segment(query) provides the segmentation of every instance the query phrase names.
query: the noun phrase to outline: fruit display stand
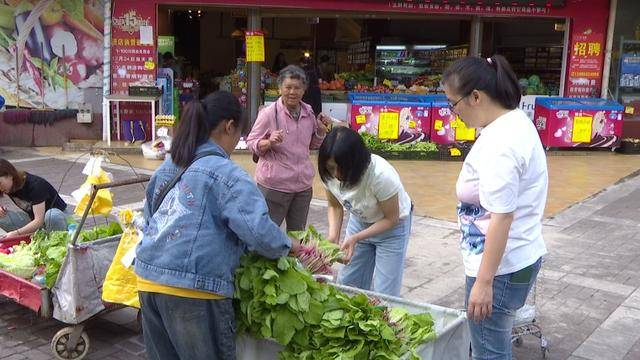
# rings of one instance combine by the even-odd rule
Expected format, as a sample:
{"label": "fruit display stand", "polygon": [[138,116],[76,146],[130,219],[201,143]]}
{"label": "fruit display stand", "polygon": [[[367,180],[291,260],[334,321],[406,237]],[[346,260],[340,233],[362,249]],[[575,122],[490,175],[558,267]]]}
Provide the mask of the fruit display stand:
{"label": "fruit display stand", "polygon": [[536,99],[534,122],[545,148],[579,147],[610,148],[614,149],[620,146],[623,125],[624,107],[615,101],[596,98],[572,98],[551,97]]}
{"label": "fruit display stand", "polygon": [[476,130],[472,128],[467,128],[464,122],[452,112],[444,95],[434,95],[431,107],[431,116],[430,139],[434,143],[443,145],[452,144],[463,142],[474,141],[477,136]]}
{"label": "fruit display stand", "polygon": [[380,139],[390,140],[402,143],[409,143],[429,140],[429,130],[431,125],[430,110],[434,95],[367,93],[349,93],[349,101],[348,120],[351,128],[358,131],[365,131],[370,134],[375,135]]}
{"label": "fruit display stand", "polygon": [[[340,290],[350,295],[354,295],[358,293],[364,293],[370,298],[377,298],[390,307],[401,307],[412,313],[420,313],[427,312],[431,314],[435,322],[436,340],[421,344],[415,351],[423,360],[436,359],[467,360],[469,356],[470,335],[466,321],[466,315],[462,311],[429,304],[419,303],[399,298],[340,285],[333,285]],[[284,348],[273,340],[257,339],[247,336],[240,336],[237,341],[236,352],[238,360],[273,360],[278,359],[278,352]],[[411,354],[407,354],[401,359],[409,359]]]}

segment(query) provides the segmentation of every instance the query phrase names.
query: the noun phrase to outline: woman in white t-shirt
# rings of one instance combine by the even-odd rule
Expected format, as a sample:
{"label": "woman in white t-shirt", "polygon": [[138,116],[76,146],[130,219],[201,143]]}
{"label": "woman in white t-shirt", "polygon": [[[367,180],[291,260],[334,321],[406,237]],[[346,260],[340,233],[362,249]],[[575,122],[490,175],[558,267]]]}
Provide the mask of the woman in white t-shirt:
{"label": "woman in white t-shirt", "polygon": [[329,240],[338,244],[340,237],[345,207],[350,214],[345,239],[340,243],[347,263],[339,273],[338,283],[395,296],[400,296],[405,256],[411,228],[412,203],[401,182],[398,173],[387,161],[376,155],[372,155],[359,134],[347,127],[336,127],[326,136],[319,150],[318,159],[318,170],[326,190],[328,201]]}
{"label": "woman in white t-shirt", "polygon": [[466,276],[466,293],[467,315],[471,332],[473,359],[511,359],[511,331],[516,310],[522,307],[539,271],[542,257],[547,251],[542,236],[542,219],[547,196],[548,178],[545,154],[534,124],[519,107],[521,94],[517,79],[506,59],[498,54],[490,58],[468,57],[459,60],[444,72],[442,82],[452,111],[462,119],[468,127],[483,129],[465,161],[456,184],[456,190],[459,201],[458,215],[461,232],[461,246]]}

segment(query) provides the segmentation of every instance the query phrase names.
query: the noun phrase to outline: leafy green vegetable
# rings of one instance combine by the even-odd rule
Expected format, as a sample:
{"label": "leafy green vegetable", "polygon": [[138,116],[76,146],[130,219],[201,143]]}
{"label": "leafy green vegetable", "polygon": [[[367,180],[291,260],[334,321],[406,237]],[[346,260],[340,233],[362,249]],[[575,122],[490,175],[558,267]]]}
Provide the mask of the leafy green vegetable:
{"label": "leafy green vegetable", "polygon": [[25,243],[21,243],[21,244],[13,246],[13,252],[9,254],[0,253],[0,268],[5,270],[19,277],[27,279],[31,279],[32,276],[36,269],[34,258],[29,248]]}
{"label": "leafy green vegetable", "polygon": [[[390,309],[362,294],[351,297],[328,284],[316,282],[308,270],[299,266],[295,258],[285,257],[271,261],[255,254],[249,254],[241,258],[241,264],[236,273],[236,313],[240,332],[246,332],[258,338],[271,338],[286,347],[278,357],[282,360],[305,359],[309,360],[340,359],[351,360],[370,359],[398,359],[408,352],[413,359],[420,359],[414,349],[421,343],[435,339],[433,320],[429,314],[410,314],[404,309]],[[313,238],[314,229],[305,233]]]}
{"label": "leafy green vegetable", "polygon": [[437,152],[438,148],[436,144],[428,142],[418,142],[407,144],[401,144],[379,139],[374,135],[364,132],[360,134],[364,141],[366,146],[373,152]]}
{"label": "leafy green vegetable", "polygon": [[342,258],[343,254],[338,245],[327,240],[311,225],[304,231],[292,231],[288,233],[291,237],[295,238],[301,242],[301,246],[296,255],[304,267],[313,273],[318,274],[332,274],[331,265],[336,261]]}
{"label": "leafy green vegetable", "polygon": [[[50,288],[55,284],[60,269],[67,252],[67,246],[70,241],[70,237],[68,231],[57,231],[47,232],[44,230],[39,230],[31,236],[31,242],[28,246],[28,250],[32,254],[33,260],[35,265],[45,265],[45,285]],[[98,226],[92,229],[80,231],[79,242],[82,243],[117,235],[122,233],[122,227],[117,223],[113,222],[108,224]]]}

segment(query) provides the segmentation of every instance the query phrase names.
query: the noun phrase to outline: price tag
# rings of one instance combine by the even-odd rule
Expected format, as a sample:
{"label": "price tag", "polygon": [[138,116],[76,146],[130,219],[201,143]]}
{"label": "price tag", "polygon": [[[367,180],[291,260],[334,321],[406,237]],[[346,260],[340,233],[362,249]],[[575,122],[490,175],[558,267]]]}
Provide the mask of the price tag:
{"label": "price tag", "polygon": [[398,138],[399,132],[399,113],[391,112],[382,112],[379,114],[378,133],[378,139],[390,139],[394,140]]}
{"label": "price tag", "polygon": [[572,142],[577,143],[590,143],[592,135],[592,124],[593,118],[588,116],[575,116],[573,122],[572,138]]}
{"label": "price tag", "polygon": [[632,115],[634,114],[634,110],[635,110],[633,106],[628,106],[626,107],[625,108],[625,113],[627,114]]}
{"label": "price tag", "polygon": [[459,141],[471,141],[475,140],[475,129],[473,128],[467,128],[465,123],[462,121],[456,121],[457,125],[457,128],[455,134],[455,139]]}
{"label": "price tag", "polygon": [[410,121],[409,124],[409,128],[413,129],[416,128],[416,122],[414,121]]}
{"label": "price tag", "polygon": [[246,47],[246,62],[264,62],[265,60],[264,35],[261,31],[248,31],[245,33]]}
{"label": "price tag", "polygon": [[362,115],[356,115],[356,124],[366,124],[366,115],[360,114]]}
{"label": "price tag", "polygon": [[443,127],[443,121],[441,120],[435,120],[434,125],[434,129],[437,131],[441,130]]}
{"label": "price tag", "polygon": [[455,157],[457,157],[462,155],[460,150],[457,148],[451,148],[449,149],[450,153],[450,156]]}

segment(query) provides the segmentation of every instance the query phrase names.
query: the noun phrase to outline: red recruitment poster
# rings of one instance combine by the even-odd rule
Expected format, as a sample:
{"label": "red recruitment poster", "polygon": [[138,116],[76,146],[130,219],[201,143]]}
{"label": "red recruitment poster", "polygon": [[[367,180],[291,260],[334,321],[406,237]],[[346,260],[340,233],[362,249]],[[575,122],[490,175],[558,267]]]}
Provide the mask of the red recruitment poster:
{"label": "red recruitment poster", "polygon": [[[141,40],[140,27],[152,26],[153,13],[147,13],[145,8],[130,6],[115,6],[112,23],[111,58],[111,94],[128,94],[128,87],[137,83],[149,82],[155,84],[155,48],[154,44],[145,45]],[[120,105],[120,119],[125,120],[144,120],[145,136],[147,140],[151,139],[150,126],[151,115],[149,105],[142,103],[129,103]]]}
{"label": "red recruitment poster", "polygon": [[596,33],[589,29],[583,32],[575,34],[572,38],[570,52],[571,59],[570,63],[567,90],[564,96],[571,97],[599,97],[602,83],[603,49],[604,51],[604,35],[601,33]]}

